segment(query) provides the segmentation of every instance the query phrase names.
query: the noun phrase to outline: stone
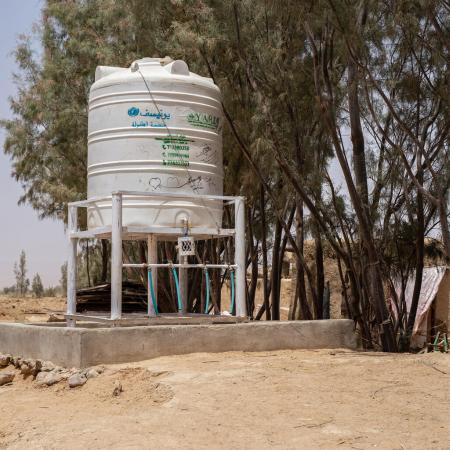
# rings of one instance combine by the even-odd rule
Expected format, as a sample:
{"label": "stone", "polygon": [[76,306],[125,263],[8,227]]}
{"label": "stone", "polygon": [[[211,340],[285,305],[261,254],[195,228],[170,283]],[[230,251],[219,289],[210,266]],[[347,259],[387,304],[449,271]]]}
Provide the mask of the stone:
{"label": "stone", "polygon": [[1,354],[0,357],[0,367],[5,367],[9,365],[11,361],[11,356],[9,355],[5,355]]}
{"label": "stone", "polygon": [[98,374],[102,374],[105,370],[105,367],[103,366],[96,366],[92,368],[95,369]]}
{"label": "stone", "polygon": [[13,357],[12,361],[11,361],[13,365],[14,365],[16,369],[20,369],[21,364],[22,360],[22,358],[18,357]]}
{"label": "stone", "polygon": [[27,359],[22,361],[20,366],[20,370],[22,375],[26,376],[30,375],[35,376],[40,372],[42,365],[42,361],[40,360]]}
{"label": "stone", "polygon": [[62,374],[54,371],[50,372],[41,372],[37,374],[35,381],[37,382],[38,386],[51,386],[58,383],[63,380],[63,378]]}
{"label": "stone", "polygon": [[85,373],[86,379],[95,378],[99,376],[99,372],[95,369],[97,368],[89,368]]}
{"label": "stone", "polygon": [[32,364],[29,360],[26,360],[22,361],[19,368],[22,375],[27,376],[27,375],[31,375],[32,371]]}
{"label": "stone", "polygon": [[0,386],[7,384],[12,382],[15,376],[15,373],[13,372],[0,372]]}
{"label": "stone", "polygon": [[44,361],[42,364],[41,371],[44,372],[50,372],[56,369],[55,365],[52,362],[48,361]]}
{"label": "stone", "polygon": [[73,388],[81,386],[85,384],[87,380],[86,376],[78,372],[79,373],[72,374],[68,379],[68,384],[70,388]]}
{"label": "stone", "polygon": [[119,396],[123,391],[122,385],[120,381],[119,380],[115,380],[114,385],[114,387],[112,395],[115,397]]}

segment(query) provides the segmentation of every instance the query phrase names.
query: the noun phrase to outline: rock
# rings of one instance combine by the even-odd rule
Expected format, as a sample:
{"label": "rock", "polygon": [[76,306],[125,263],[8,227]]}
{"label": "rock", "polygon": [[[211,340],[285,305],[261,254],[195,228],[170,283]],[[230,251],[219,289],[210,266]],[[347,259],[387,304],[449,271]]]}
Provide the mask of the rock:
{"label": "rock", "polygon": [[85,375],[87,379],[94,378],[98,377],[99,376],[99,372],[95,369],[97,368],[91,368],[86,371]]}
{"label": "rock", "polygon": [[27,376],[27,375],[31,375],[33,369],[32,364],[32,362],[28,360],[23,360],[25,361],[22,361],[19,368],[22,375]]}
{"label": "rock", "polygon": [[15,376],[15,373],[13,372],[0,372],[0,386],[5,385],[3,384],[11,383],[13,380]]}
{"label": "rock", "polygon": [[54,372],[42,372],[38,373],[36,377],[36,381],[39,386],[51,386],[63,380],[63,378],[62,374],[52,371]]}
{"label": "rock", "polygon": [[105,370],[105,367],[103,366],[96,366],[92,368],[95,369],[98,374],[102,374]]}
{"label": "rock", "polygon": [[122,385],[120,381],[119,380],[115,380],[114,385],[114,387],[112,395],[116,397],[120,395],[123,391]]}
{"label": "rock", "polygon": [[1,353],[0,358],[0,367],[5,367],[9,365],[11,361],[11,356],[9,355],[2,355]]}
{"label": "rock", "polygon": [[12,361],[11,362],[15,367],[16,369],[20,369],[21,364],[22,360],[22,358],[18,357],[13,357]]}
{"label": "rock", "polygon": [[27,359],[29,360],[24,360],[21,362],[20,369],[21,373],[25,376],[32,375],[32,376],[36,376],[40,371],[42,367],[42,362],[43,361],[39,360]]}
{"label": "rock", "polygon": [[55,365],[52,362],[48,361],[45,361],[42,363],[41,372],[50,372],[56,369]]}
{"label": "rock", "polygon": [[73,388],[84,385],[85,384],[87,380],[86,376],[81,373],[77,372],[79,373],[72,374],[68,379],[68,384],[70,388]]}
{"label": "rock", "polygon": [[33,375],[36,376],[42,369],[43,364],[42,360],[37,359],[35,362],[34,368],[34,372]]}

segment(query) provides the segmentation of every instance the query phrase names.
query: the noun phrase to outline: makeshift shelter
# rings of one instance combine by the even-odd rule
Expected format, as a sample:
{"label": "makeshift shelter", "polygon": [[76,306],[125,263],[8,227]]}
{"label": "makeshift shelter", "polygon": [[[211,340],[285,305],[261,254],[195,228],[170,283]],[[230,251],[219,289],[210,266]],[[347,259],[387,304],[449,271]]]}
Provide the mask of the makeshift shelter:
{"label": "makeshift shelter", "polygon": [[[421,289],[411,344],[416,348],[420,348],[430,342],[437,331],[448,333],[450,326],[450,268],[443,266],[424,268]],[[414,287],[415,277],[414,274],[408,279],[405,290],[405,301],[408,314],[410,310]],[[397,296],[400,297],[401,292],[400,283],[396,283],[396,288]],[[395,307],[391,309],[395,315]]]}

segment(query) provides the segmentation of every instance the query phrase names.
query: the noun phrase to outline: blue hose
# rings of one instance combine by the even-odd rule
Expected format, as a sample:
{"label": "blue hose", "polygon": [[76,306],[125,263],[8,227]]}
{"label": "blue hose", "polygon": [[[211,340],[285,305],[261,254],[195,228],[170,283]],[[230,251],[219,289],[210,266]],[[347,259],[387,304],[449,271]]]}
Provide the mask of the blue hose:
{"label": "blue hose", "polygon": [[151,300],[153,304],[154,310],[156,314],[159,314],[158,308],[155,295],[152,277],[152,272],[150,268],[148,271],[148,283],[150,291],[151,296]]}
{"label": "blue hose", "polygon": [[178,277],[176,270],[173,266],[172,268],[172,272],[175,283],[177,295],[178,310],[180,313],[183,309],[183,306],[181,296],[179,284]]}
{"label": "blue hose", "polygon": [[205,313],[208,314],[209,308],[210,297],[209,280],[209,274],[207,269],[205,269],[205,275],[206,293],[206,300]]}
{"label": "blue hose", "polygon": [[230,272],[230,276],[231,294],[231,298],[230,313],[233,314],[234,305],[235,301],[235,296],[234,277],[234,270],[231,270]]}

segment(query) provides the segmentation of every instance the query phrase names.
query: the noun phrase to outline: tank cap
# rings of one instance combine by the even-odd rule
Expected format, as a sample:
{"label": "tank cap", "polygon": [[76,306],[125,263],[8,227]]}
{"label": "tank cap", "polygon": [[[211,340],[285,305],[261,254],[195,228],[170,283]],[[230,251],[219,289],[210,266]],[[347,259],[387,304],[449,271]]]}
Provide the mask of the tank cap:
{"label": "tank cap", "polygon": [[160,58],[143,58],[133,62],[130,67],[131,71],[134,72],[138,71],[141,68],[151,66],[159,66],[161,65],[160,60]]}
{"label": "tank cap", "polygon": [[176,60],[164,66],[164,69],[168,71],[170,73],[176,75],[182,75],[189,76],[190,72],[188,66],[185,61],[181,60]]}

